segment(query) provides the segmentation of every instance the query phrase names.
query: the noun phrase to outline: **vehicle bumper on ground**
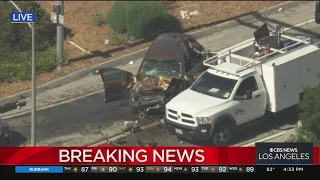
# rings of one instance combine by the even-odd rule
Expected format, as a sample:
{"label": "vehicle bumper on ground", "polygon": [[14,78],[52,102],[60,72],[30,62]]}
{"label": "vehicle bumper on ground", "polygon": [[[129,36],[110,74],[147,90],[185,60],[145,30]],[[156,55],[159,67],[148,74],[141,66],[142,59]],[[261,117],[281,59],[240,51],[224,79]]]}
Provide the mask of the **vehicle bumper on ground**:
{"label": "vehicle bumper on ground", "polygon": [[198,127],[193,127],[180,124],[170,121],[165,118],[164,121],[167,128],[169,132],[179,137],[191,140],[208,140],[211,138],[212,134],[212,128],[211,124],[201,125],[196,126]]}

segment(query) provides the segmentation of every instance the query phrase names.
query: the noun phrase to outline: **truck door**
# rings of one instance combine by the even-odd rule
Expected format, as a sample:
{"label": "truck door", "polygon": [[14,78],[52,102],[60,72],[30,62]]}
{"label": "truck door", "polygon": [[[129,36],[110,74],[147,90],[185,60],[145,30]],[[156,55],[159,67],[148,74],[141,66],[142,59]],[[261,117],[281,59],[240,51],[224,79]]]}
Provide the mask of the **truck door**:
{"label": "truck door", "polygon": [[102,79],[104,86],[105,93],[105,97],[104,99],[105,103],[122,99],[127,98],[129,95],[130,85],[133,81],[133,74],[129,72],[114,68],[105,68],[103,69],[99,69],[98,71]]}
{"label": "truck door", "polygon": [[[254,76],[250,76],[242,81],[238,88],[234,97],[237,104],[234,108],[233,111],[234,115],[238,121],[242,124],[263,116],[265,111],[265,94],[264,90],[265,91],[263,87],[259,87],[256,80]],[[252,97],[251,99],[241,98],[239,97],[245,97],[248,92],[252,92]]]}

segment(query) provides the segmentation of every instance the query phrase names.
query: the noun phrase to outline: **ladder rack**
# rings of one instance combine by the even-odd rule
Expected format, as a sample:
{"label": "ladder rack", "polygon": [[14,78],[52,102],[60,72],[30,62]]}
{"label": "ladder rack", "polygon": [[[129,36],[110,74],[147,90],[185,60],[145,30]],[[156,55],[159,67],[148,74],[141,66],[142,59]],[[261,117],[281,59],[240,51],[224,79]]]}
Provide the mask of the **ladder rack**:
{"label": "ladder rack", "polygon": [[[246,65],[241,65],[242,67],[238,69],[237,69],[235,73],[232,73],[234,75],[239,76],[239,74],[237,74],[246,70],[263,64],[264,62],[263,60],[273,55],[280,54],[290,53],[290,52],[289,48],[294,47],[301,44],[312,44],[312,38],[307,38],[303,40],[289,36],[281,34],[280,33],[280,38],[286,40],[290,40],[294,42],[294,43],[285,47],[280,49],[270,48],[270,53],[257,58],[258,59],[254,59],[236,54],[234,53],[250,46],[260,47],[254,38],[250,39],[230,48],[227,48],[227,50],[220,52],[216,55],[205,60],[203,62],[204,65],[216,70],[220,71],[224,71],[216,67],[217,61],[221,59],[222,58],[229,58],[231,64],[231,58],[233,58],[242,61],[247,61]],[[274,35],[272,31],[271,35],[275,37],[279,35]],[[242,46],[246,46],[243,48],[238,48]],[[229,73],[230,75],[230,72],[225,72]]]}

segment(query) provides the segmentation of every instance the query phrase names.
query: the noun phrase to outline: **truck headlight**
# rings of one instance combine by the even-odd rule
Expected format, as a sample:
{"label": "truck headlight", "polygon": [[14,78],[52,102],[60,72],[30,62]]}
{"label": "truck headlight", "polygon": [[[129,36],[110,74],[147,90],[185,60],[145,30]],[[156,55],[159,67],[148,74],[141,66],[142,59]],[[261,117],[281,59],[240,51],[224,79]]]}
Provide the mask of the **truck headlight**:
{"label": "truck headlight", "polygon": [[200,124],[210,124],[213,120],[213,118],[211,117],[196,117],[196,119],[199,125]]}

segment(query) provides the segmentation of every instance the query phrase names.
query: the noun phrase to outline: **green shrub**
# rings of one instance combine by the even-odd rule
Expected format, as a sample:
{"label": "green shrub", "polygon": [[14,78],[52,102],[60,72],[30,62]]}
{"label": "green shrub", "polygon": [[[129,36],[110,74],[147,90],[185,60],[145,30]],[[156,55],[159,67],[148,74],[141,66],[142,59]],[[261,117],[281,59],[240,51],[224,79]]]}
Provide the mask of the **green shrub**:
{"label": "green shrub", "polygon": [[115,31],[122,34],[127,34],[136,38],[144,38],[148,40],[151,40],[161,33],[168,32],[182,32],[182,28],[179,21],[174,17],[169,14],[167,9],[162,6],[158,1],[116,1],[105,17],[109,26]]}
{"label": "green shrub", "polygon": [[[7,2],[3,3],[0,3],[0,65],[0,83],[30,80],[31,76],[31,30],[27,24],[11,24],[8,20],[10,17],[10,12],[17,11],[11,3]],[[36,19],[35,32],[36,54],[36,60],[37,64],[36,69],[37,74],[53,70],[56,59],[56,51],[54,45],[56,33],[56,26],[51,22],[49,14],[43,9],[40,6],[36,1],[17,1],[16,3],[22,11],[29,12],[35,12]]]}
{"label": "green shrub", "polygon": [[298,128],[297,132],[289,137],[287,141],[285,142],[313,142],[315,146],[319,146],[320,144],[320,142],[316,135],[314,133],[303,128]]}
{"label": "green shrub", "polygon": [[102,15],[96,10],[95,11],[92,15],[91,20],[92,24],[96,26],[101,26],[105,24],[105,21]]}
{"label": "green shrub", "polygon": [[[12,52],[12,54],[1,60],[0,65],[0,83],[7,82],[25,81],[31,79],[31,54],[27,52],[21,52],[15,51],[17,52]],[[37,75],[41,73],[51,71],[53,68],[56,61],[56,55],[55,48],[50,48],[45,51],[37,51],[36,54],[36,71]]]}
{"label": "green shrub", "polygon": [[110,45],[116,46],[120,46],[127,45],[129,40],[129,36],[126,34],[116,33],[118,32],[112,32],[109,36]]}
{"label": "green shrub", "polygon": [[[30,51],[31,43],[31,32],[29,26],[26,24],[12,24],[8,21],[11,12],[17,11],[13,5],[9,2],[5,2],[0,4],[0,43],[2,47],[9,47],[10,50],[15,49],[22,51]],[[37,50],[44,50],[48,48],[54,44],[54,40],[56,35],[56,26],[52,23],[50,19],[50,15],[43,9],[40,6],[37,2],[33,1],[15,1],[22,11],[29,12],[34,12],[36,17],[35,35],[36,47]]]}

